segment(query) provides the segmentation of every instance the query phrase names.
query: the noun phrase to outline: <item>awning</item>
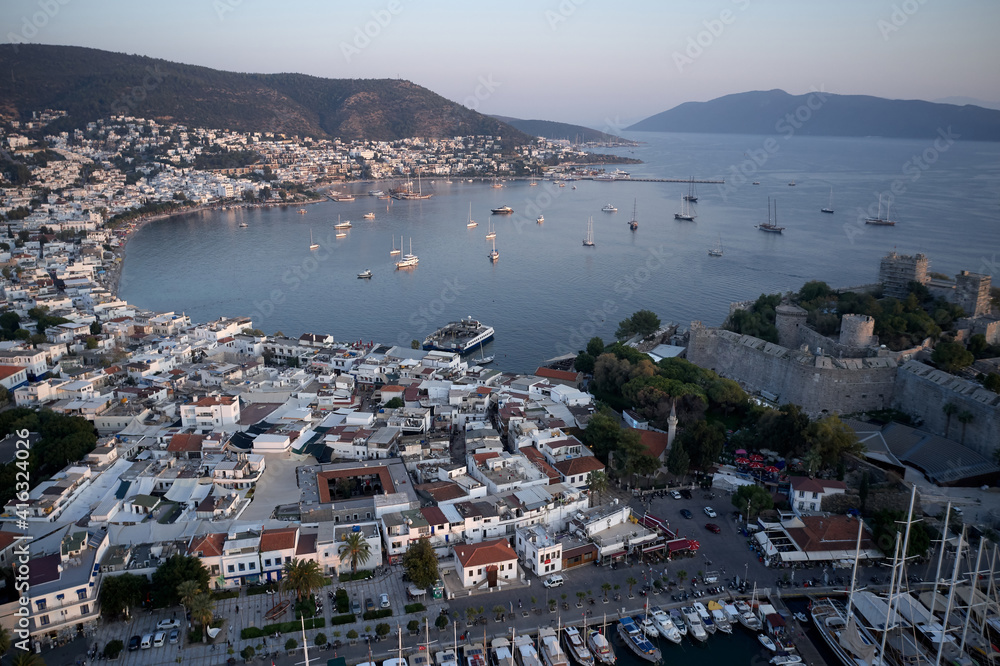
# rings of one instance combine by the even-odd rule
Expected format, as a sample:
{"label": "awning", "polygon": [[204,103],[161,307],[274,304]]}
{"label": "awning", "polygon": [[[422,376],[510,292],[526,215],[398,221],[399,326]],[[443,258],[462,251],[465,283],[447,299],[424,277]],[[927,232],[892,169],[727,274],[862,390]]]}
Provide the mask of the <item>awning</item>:
{"label": "awning", "polygon": [[665,548],[667,544],[660,543],[662,544],[657,544],[643,548],[641,552],[645,553],[657,551]]}
{"label": "awning", "polygon": [[612,558],[623,557],[626,555],[626,551],[621,551],[617,552],[603,557],[609,558]]}
{"label": "awning", "polygon": [[684,550],[696,550],[699,545],[697,542],[687,539],[682,538],[668,542],[665,545],[668,550],[672,553]]}

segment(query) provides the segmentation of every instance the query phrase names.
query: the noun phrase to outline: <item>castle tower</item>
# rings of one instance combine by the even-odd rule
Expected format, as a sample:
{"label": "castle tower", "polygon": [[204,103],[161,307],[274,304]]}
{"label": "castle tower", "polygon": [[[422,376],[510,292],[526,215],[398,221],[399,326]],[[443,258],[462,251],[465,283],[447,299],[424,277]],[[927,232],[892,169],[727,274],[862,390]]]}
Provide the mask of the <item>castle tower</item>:
{"label": "castle tower", "polygon": [[668,433],[667,446],[664,452],[664,458],[666,458],[675,438],[678,420],[676,415],[675,400],[672,400],[670,414],[667,420],[668,424]]}
{"label": "castle tower", "polygon": [[792,349],[797,348],[799,344],[800,334],[800,329],[806,325],[807,311],[799,306],[792,304],[781,304],[776,307],[776,326],[778,333],[778,342],[781,346]]}
{"label": "castle tower", "polygon": [[839,344],[849,347],[866,347],[871,346],[877,342],[874,333],[874,319],[870,316],[858,314],[844,314],[841,319],[841,329],[839,339]]}
{"label": "castle tower", "polygon": [[956,287],[955,300],[956,304],[962,307],[968,317],[977,317],[990,313],[990,298],[991,276],[973,273],[964,270],[955,276]]}
{"label": "castle tower", "polygon": [[919,253],[914,256],[899,255],[894,250],[881,259],[879,271],[879,281],[882,285],[884,297],[905,298],[909,292],[909,282],[915,282],[926,284],[930,278],[927,276],[928,262],[926,255]]}

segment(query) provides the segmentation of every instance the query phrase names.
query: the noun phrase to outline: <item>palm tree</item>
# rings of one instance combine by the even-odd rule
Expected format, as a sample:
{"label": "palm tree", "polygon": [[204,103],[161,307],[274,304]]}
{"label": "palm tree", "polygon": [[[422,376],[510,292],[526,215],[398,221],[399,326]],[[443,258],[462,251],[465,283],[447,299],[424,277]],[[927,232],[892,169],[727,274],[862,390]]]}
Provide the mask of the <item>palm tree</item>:
{"label": "palm tree", "polygon": [[957,417],[958,421],[962,424],[962,428],[961,439],[960,443],[964,445],[964,440],[966,431],[966,427],[968,423],[974,420],[974,416],[970,411],[963,411],[959,413]]}
{"label": "palm tree", "polygon": [[44,663],[40,657],[33,652],[29,652],[18,650],[11,662],[11,666],[44,666]]}
{"label": "palm tree", "polygon": [[177,588],[177,593],[181,603],[187,611],[191,611],[191,605],[194,598],[202,591],[199,586],[197,581],[193,580],[188,580],[179,584]]}
{"label": "palm tree", "polygon": [[495,616],[495,620],[499,621],[499,618],[506,612],[506,607],[501,605],[497,605],[492,608]]}
{"label": "palm tree", "polygon": [[608,592],[611,590],[612,586],[610,583],[606,582],[601,585],[601,588],[604,594],[604,601],[607,602],[608,600]]}
{"label": "palm tree", "polygon": [[813,476],[821,469],[823,461],[822,455],[818,449],[814,448],[806,453],[803,457],[803,462],[809,475]]}
{"label": "palm tree", "polygon": [[[602,470],[598,470],[591,473],[589,477],[589,488],[590,492],[598,495],[599,499],[608,489],[609,484],[607,474]],[[592,502],[590,506],[594,506]]]}
{"label": "palm tree", "polygon": [[0,654],[6,654],[10,647],[11,637],[9,630],[4,627],[0,627]]}
{"label": "palm tree", "polygon": [[326,582],[318,563],[312,560],[300,560],[296,558],[284,564],[283,575],[280,585],[283,592],[294,591],[299,602],[308,597],[316,590],[320,589]]}
{"label": "palm tree", "polygon": [[191,601],[190,612],[193,620],[202,626],[203,638],[203,642],[208,642],[208,630],[214,617],[214,611],[215,603],[210,594],[202,592],[196,595]]}
{"label": "palm tree", "polygon": [[630,576],[624,580],[628,586],[628,594],[630,598],[632,595],[632,589],[634,585],[638,582],[634,577]]}
{"label": "palm tree", "polygon": [[945,437],[948,437],[950,432],[950,421],[952,416],[958,412],[958,408],[953,402],[949,402],[942,406],[942,410],[947,417],[946,422],[946,426]]}
{"label": "palm tree", "polygon": [[338,549],[342,560],[347,558],[351,564],[352,575],[356,573],[359,563],[363,565],[371,558],[371,547],[363,533],[363,532],[350,532]]}
{"label": "palm tree", "polygon": [[682,585],[687,576],[687,571],[682,569],[677,572],[678,581]]}

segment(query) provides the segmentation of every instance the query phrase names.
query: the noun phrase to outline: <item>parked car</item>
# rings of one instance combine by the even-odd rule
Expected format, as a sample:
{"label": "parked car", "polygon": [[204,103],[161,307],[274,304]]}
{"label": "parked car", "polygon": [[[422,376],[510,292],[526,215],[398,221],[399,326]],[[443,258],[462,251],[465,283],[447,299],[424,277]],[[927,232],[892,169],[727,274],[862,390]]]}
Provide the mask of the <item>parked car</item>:
{"label": "parked car", "polygon": [[140,647],[141,637],[137,635],[133,635],[129,640],[127,649],[130,651],[137,651]]}
{"label": "parked car", "polygon": [[372,598],[366,598],[365,603],[365,610],[367,611],[371,611],[375,610],[375,604]]}
{"label": "parked car", "polygon": [[707,523],[705,526],[706,529],[713,533],[717,534],[721,533],[721,529],[719,525],[712,523]]}
{"label": "parked car", "polygon": [[357,599],[353,599],[351,603],[351,612],[356,615],[361,615],[361,604]]}
{"label": "parked car", "polygon": [[681,489],[680,492],[683,498],[686,499],[692,499],[692,495],[690,490],[688,489]]}
{"label": "parked car", "polygon": [[180,627],[180,621],[176,619],[163,619],[157,623],[156,629],[160,630],[164,630],[178,628]]}
{"label": "parked car", "polygon": [[166,640],[166,632],[160,631],[155,634],[153,642],[153,647],[164,647]]}
{"label": "parked car", "polygon": [[175,644],[179,642],[179,636],[180,634],[179,629],[175,628],[170,631],[169,637],[169,641],[171,644]]}
{"label": "parked car", "polygon": [[680,512],[683,518],[689,519],[693,518],[693,515],[691,511],[687,509],[682,509]]}
{"label": "parked car", "polygon": [[670,494],[673,499],[678,500],[682,497],[680,492],[676,490],[672,490]]}
{"label": "parked car", "polygon": [[564,578],[560,575],[554,574],[543,581],[543,585],[548,588],[551,588],[561,586],[564,584]]}
{"label": "parked car", "polygon": [[146,634],[142,636],[140,647],[142,649],[150,649],[152,646],[153,638],[153,634]]}
{"label": "parked car", "polygon": [[717,513],[715,511],[712,507],[704,507],[704,512],[708,517],[713,518],[717,517]]}
{"label": "parked car", "polygon": [[379,608],[384,609],[390,608],[390,603],[389,598],[387,593],[383,593],[379,595]]}

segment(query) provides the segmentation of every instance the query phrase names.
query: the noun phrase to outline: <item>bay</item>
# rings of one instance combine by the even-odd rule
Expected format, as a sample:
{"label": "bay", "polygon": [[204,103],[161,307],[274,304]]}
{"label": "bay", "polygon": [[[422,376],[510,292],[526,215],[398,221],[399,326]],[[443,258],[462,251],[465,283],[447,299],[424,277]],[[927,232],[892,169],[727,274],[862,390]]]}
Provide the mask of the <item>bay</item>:
{"label": "bay", "polygon": [[[358,196],[355,202],[314,204],[301,216],[294,207],[200,212],[154,222],[140,229],[129,242],[118,294],[132,304],[153,310],[185,312],[195,321],[247,314],[267,333],[332,333],[338,341],[370,340],[407,345],[448,321],[471,315],[496,327],[496,340],[484,349],[504,371],[531,371],[545,359],[582,348],[593,334],[610,341],[619,321],[638,309],[654,310],[664,322],[721,324],[731,303],[766,293],[795,290],[811,278],[846,287],[876,281],[879,259],[890,251],[927,253],[933,270],[952,275],[961,269],[996,274],[1000,236],[1000,143],[809,137],[631,133],[642,145],[614,150],[644,163],[625,167],[636,178],[726,179],[726,185],[699,184],[696,222],[675,221],[687,183],[569,181],[561,188],[547,181],[532,188],[527,181],[508,181],[502,189],[439,176],[422,179],[423,191],[436,195],[427,201],[385,201],[366,196],[370,183],[341,185]],[[881,191],[884,209],[891,192],[894,228],[863,225],[863,216],[876,212]],[[411,245],[421,261],[416,269],[396,271],[389,250],[402,244],[405,253]],[[781,235],[761,233],[753,226],[767,220],[768,198],[776,201]],[[487,220],[496,224],[499,262],[488,261]],[[337,239],[333,227],[339,217],[354,224],[345,238]],[[516,214],[491,217],[490,209],[508,203]],[[595,248],[581,244],[592,216]],[[823,214],[832,187],[835,215]],[[635,201],[639,229],[627,228]],[[723,257],[707,254],[722,238]],[[470,203],[477,228],[466,229]],[[371,281],[355,277],[366,268],[374,272]],[[601,212],[605,203],[614,203],[618,213]],[[310,231],[321,247],[310,252]]]}

